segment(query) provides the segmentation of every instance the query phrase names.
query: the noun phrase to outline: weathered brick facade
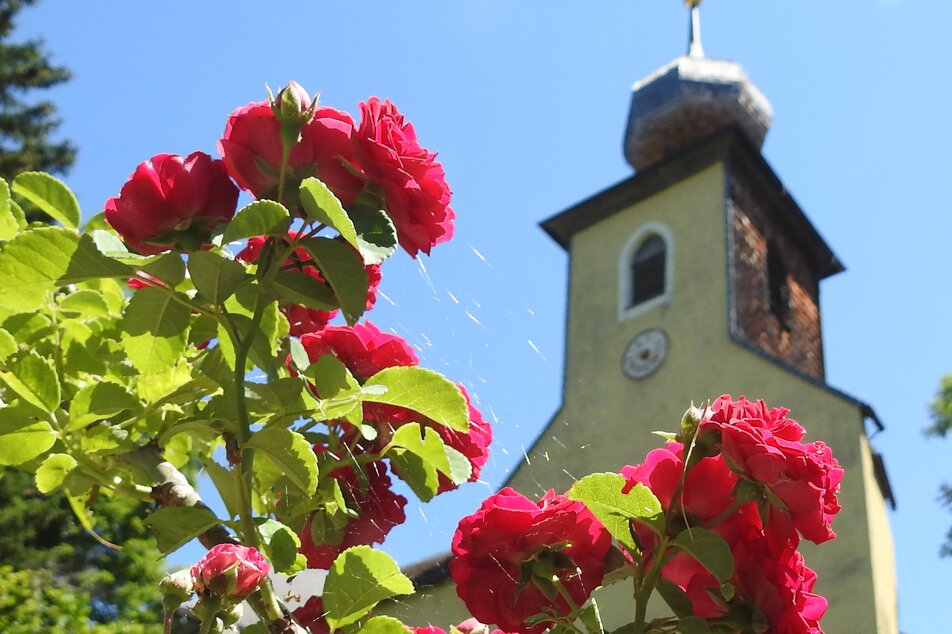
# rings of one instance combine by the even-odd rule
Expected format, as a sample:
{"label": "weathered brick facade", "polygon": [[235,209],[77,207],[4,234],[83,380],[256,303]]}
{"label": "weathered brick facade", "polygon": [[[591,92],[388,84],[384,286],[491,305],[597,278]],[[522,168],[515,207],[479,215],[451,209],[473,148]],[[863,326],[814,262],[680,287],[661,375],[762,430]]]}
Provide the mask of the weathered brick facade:
{"label": "weathered brick facade", "polygon": [[[824,381],[824,372],[819,309],[819,279],[809,265],[810,258],[777,220],[780,215],[771,205],[768,195],[753,182],[735,173],[729,180],[728,209],[731,226],[732,335],[757,347],[767,354],[819,380]],[[767,258],[768,246],[778,251],[786,273],[784,295],[786,314],[783,319],[771,305]]]}

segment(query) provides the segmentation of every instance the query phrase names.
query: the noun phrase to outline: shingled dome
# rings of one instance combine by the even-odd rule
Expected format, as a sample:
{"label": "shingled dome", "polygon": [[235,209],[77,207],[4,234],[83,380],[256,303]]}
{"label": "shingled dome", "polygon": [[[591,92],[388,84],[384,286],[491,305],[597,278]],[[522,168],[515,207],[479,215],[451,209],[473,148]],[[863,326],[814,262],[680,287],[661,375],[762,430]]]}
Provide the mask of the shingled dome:
{"label": "shingled dome", "polygon": [[772,118],[772,109],[766,98],[749,80],[740,65],[730,61],[706,58],[693,52],[689,55],[680,57],[633,85],[629,119],[624,144],[625,157],[636,170],[643,170],[727,125],[737,125],[758,149],[762,145]]}

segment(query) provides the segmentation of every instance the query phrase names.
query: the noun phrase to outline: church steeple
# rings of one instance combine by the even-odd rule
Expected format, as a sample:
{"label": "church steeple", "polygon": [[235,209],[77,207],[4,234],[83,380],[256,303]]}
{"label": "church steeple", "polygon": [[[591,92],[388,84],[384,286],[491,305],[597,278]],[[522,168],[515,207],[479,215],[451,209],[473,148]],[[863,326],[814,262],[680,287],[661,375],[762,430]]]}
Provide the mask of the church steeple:
{"label": "church steeple", "polygon": [[761,148],[772,118],[772,108],[764,96],[748,78],[740,65],[731,61],[705,57],[701,42],[699,8],[700,0],[688,0],[690,11],[688,52],[634,84],[624,147],[627,160],[637,170],[642,170],[675,154],[714,132],[730,125],[738,126],[757,148]]}

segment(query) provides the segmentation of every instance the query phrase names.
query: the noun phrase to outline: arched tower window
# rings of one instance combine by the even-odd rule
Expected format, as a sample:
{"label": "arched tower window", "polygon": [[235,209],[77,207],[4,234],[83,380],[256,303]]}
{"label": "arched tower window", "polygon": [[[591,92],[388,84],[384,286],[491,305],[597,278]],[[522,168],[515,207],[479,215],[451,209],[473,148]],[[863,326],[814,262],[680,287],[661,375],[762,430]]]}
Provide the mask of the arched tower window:
{"label": "arched tower window", "polygon": [[627,319],[643,312],[649,308],[667,300],[671,295],[673,267],[671,232],[665,225],[652,222],[644,225],[630,237],[620,255],[619,264],[619,320]]}

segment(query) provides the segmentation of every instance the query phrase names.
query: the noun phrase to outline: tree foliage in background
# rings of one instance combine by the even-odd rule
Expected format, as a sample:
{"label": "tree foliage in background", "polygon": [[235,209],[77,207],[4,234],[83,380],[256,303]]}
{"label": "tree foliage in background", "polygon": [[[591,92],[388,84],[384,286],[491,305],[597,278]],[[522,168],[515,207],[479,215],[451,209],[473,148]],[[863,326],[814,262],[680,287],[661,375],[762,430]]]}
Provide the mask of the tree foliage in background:
{"label": "tree foliage in background", "polygon": [[[952,429],[952,373],[941,379],[939,389],[935,398],[930,405],[932,424],[925,431],[927,435],[945,437]],[[952,484],[943,484],[940,490],[940,501],[952,510]],[[946,541],[941,548],[940,552],[942,556],[952,556],[952,527],[947,534]]]}
{"label": "tree foliage in background", "polygon": [[14,28],[14,18],[23,7],[33,4],[34,0],[0,0],[0,176],[9,181],[20,172],[37,170],[64,173],[74,163],[76,150],[69,141],[54,141],[51,137],[59,126],[55,106],[48,100],[32,101],[25,98],[32,89],[52,87],[68,80],[71,75],[67,68],[52,65],[46,55],[41,41],[33,40],[22,43],[10,43],[9,39]]}
{"label": "tree foliage in background", "polygon": [[[33,475],[10,467],[0,469],[0,574],[0,632],[92,631],[101,634],[119,631],[128,632],[160,630],[157,583],[162,573],[159,553],[146,534],[138,504],[122,499],[108,500],[96,506],[102,535],[109,541],[124,546],[122,551],[107,548],[79,527],[65,497],[60,492],[45,496],[36,491]],[[29,102],[24,98],[31,89],[52,87],[71,78],[68,69],[50,64],[39,40],[15,45],[9,42],[17,13],[35,0],[0,0],[0,176],[9,180],[22,171],[40,170],[63,173],[73,164],[76,148],[68,141],[53,142],[50,138],[60,124],[50,101]],[[43,213],[32,209],[23,201],[31,220],[50,221]]]}

